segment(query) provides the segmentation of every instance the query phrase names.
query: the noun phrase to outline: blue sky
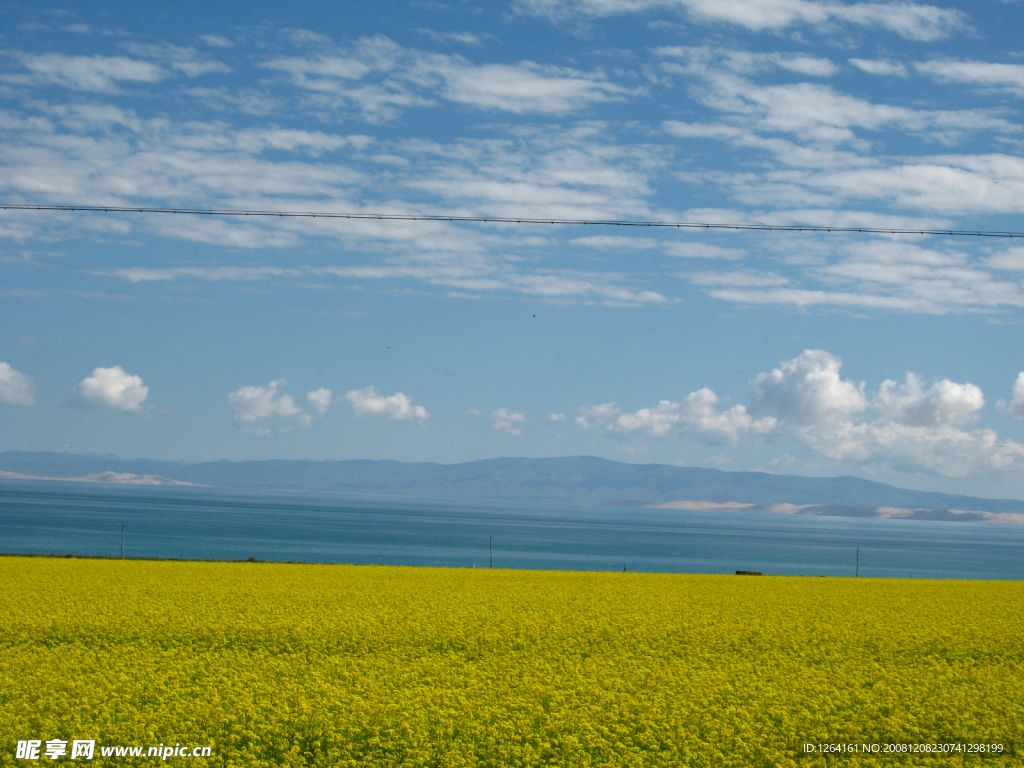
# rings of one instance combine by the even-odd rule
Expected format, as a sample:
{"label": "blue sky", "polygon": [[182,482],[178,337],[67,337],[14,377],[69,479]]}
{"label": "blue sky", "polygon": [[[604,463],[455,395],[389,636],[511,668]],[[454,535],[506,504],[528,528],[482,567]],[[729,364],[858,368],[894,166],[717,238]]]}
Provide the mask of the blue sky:
{"label": "blue sky", "polygon": [[[452,462],[499,456],[598,455],[620,460],[822,475],[852,474],[911,487],[997,495],[1024,495],[1024,350],[1021,343],[1024,242],[931,236],[665,230],[562,226],[6,211],[0,222],[0,449],[65,450],[173,459],[368,458]],[[1024,3],[992,1],[967,6],[798,0],[521,0],[510,2],[311,3],[5,4],[0,11],[0,198],[2,202],[894,227],[1024,230],[1024,60],[1018,46]]]}

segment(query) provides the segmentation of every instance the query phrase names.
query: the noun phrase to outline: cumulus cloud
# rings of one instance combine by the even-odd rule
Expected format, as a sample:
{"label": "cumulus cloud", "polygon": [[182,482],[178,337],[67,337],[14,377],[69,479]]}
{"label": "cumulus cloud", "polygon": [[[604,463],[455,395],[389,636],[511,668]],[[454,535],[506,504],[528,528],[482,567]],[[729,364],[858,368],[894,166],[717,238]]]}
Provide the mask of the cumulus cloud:
{"label": "cumulus cloud", "polygon": [[516,410],[510,410],[503,407],[490,413],[493,423],[493,429],[506,432],[513,435],[519,435],[523,432],[516,426],[523,423],[527,420],[525,414]]}
{"label": "cumulus cloud", "polygon": [[843,421],[833,429],[817,432],[807,431],[801,436],[813,450],[837,461],[909,472],[921,472],[949,477],[956,477],[1003,470],[1018,470],[1024,467],[1024,445],[1012,440],[1001,440],[995,430],[985,429],[967,431],[945,424],[923,427],[917,427],[882,419],[872,422],[856,423]]}
{"label": "cumulus cloud", "polygon": [[562,412],[555,413],[551,413],[548,417],[548,422],[555,423],[563,421],[566,419],[566,414]]}
{"label": "cumulus cloud", "polygon": [[961,425],[973,420],[985,403],[981,388],[969,383],[958,384],[946,379],[936,382],[929,389],[924,388],[918,376],[908,372],[902,386],[893,380],[884,380],[872,404],[873,409],[880,416],[891,421],[917,427],[937,426],[942,424]]}
{"label": "cumulus cloud", "polygon": [[839,373],[842,363],[842,359],[823,350],[806,350],[799,357],[781,363],[779,367],[769,372],[760,372],[751,383],[751,411],[760,415],[774,418],[781,424],[799,427],[819,426],[844,420],[865,409],[868,404],[864,392],[865,384],[841,379]]}
{"label": "cumulus cloud", "polygon": [[5,362],[0,362],[0,403],[18,405],[30,406],[35,404],[34,383],[31,377],[15,369],[9,364]]}
{"label": "cumulus cloud", "polygon": [[356,415],[362,417],[379,417],[394,420],[405,420],[414,419],[422,424],[429,416],[428,411],[422,406],[412,404],[411,398],[400,392],[387,396],[380,395],[372,385],[360,390],[350,390],[345,395],[345,399],[351,404]]}
{"label": "cumulus cloud", "polygon": [[325,414],[332,400],[333,391],[325,387],[320,389],[307,393],[307,401],[316,414],[321,416]]}
{"label": "cumulus cloud", "polygon": [[[903,382],[886,379],[872,398],[867,397],[866,384],[841,377],[842,359],[826,350],[808,350],[771,370],[759,373],[750,382],[750,404],[720,409],[720,398],[708,387],[692,392],[680,401],[662,400],[656,406],[625,413],[614,403],[580,407],[575,423],[582,430],[601,428],[609,435],[645,434],[652,437],[693,439],[711,445],[736,445],[741,439],[763,436],[777,443],[790,443],[837,462],[897,471],[956,477],[972,474],[1024,469],[1024,444],[1001,438],[992,429],[966,429],[986,403],[978,386],[940,378],[927,387],[915,373],[907,373]],[[1024,421],[1024,371],[1014,384],[1012,402],[1000,404]]]}
{"label": "cumulus cloud", "polygon": [[[609,426],[612,431],[623,435],[638,431],[657,437],[686,436],[711,445],[736,444],[741,433],[756,426],[743,405],[735,405],[725,411],[717,411],[718,397],[711,389],[705,387],[689,394],[680,402],[662,400],[656,407],[640,409],[634,413],[623,413]],[[758,423],[758,427],[770,428],[771,422]]]}
{"label": "cumulus cloud", "polygon": [[137,413],[142,413],[142,404],[147,398],[149,389],[139,376],[128,374],[120,365],[109,368],[97,367],[90,376],[83,379],[76,387],[71,402],[80,407],[106,408]]}
{"label": "cumulus cloud", "polygon": [[653,407],[641,409],[633,413],[623,413],[615,403],[579,407],[575,424],[584,430],[603,426],[609,434],[627,435],[636,432],[659,438],[686,437],[711,445],[736,444],[742,433],[752,430],[759,432],[770,431],[775,421],[770,418],[754,422],[744,405],[736,405],[724,411],[718,411],[719,397],[710,389],[705,387],[689,394],[680,402],[663,400]]}
{"label": "cumulus cloud", "polygon": [[862,416],[870,407],[862,384],[840,378],[841,358],[821,350],[808,350],[796,358],[782,363],[773,371],[759,374],[751,383],[751,410],[777,419],[771,431],[778,437],[795,439],[814,452],[840,462],[907,472],[922,472],[952,477],[976,473],[1024,468],[1024,446],[1012,440],[1003,440],[991,429],[968,430],[959,428],[974,419],[984,404],[983,392],[976,385],[941,379],[926,389],[917,375],[908,372],[902,385],[893,380],[885,380],[870,405],[877,418],[867,419]]}
{"label": "cumulus cloud", "polygon": [[594,406],[581,406],[577,409],[580,415],[576,417],[575,422],[579,428],[585,430],[604,425],[618,416],[621,411],[614,403],[606,403]]}
{"label": "cumulus cloud", "polygon": [[309,415],[296,405],[291,395],[279,391],[288,384],[283,378],[272,382],[267,386],[244,386],[228,395],[228,405],[234,412],[234,421],[244,425],[252,425],[262,420],[274,417],[288,418],[293,417],[304,426],[309,426],[311,422]]}
{"label": "cumulus cloud", "polygon": [[1012,397],[1008,407],[1017,419],[1024,421],[1024,372],[1020,372],[1017,377],[1012,388]]}

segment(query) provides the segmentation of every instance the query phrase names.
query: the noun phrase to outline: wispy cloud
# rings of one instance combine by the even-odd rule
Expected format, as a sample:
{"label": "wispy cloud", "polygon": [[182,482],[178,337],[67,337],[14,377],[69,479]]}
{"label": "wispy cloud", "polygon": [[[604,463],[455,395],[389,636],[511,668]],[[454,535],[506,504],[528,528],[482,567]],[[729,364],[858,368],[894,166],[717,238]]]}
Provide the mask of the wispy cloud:
{"label": "wispy cloud", "polygon": [[18,85],[54,85],[75,90],[98,92],[116,92],[120,83],[156,83],[169,75],[167,71],[151,62],[119,56],[75,56],[57,53],[35,54],[16,51],[1,52],[20,64],[25,73],[10,73],[0,75],[0,81]]}
{"label": "wispy cloud", "polygon": [[263,66],[289,75],[292,84],[306,92],[313,103],[338,110],[357,109],[369,120],[393,120],[403,109],[433,105],[440,99],[482,109],[518,113],[566,113],[605,101],[624,98],[631,90],[612,82],[599,70],[589,72],[526,61],[509,64],[476,64],[459,55],[434,53],[406,48],[383,36],[362,39],[353,44],[268,60]]}
{"label": "wispy cloud", "polygon": [[910,40],[939,40],[965,25],[964,17],[959,11],[932,6],[907,3],[858,3],[846,4],[808,0],[743,0],[726,3],[709,0],[516,0],[514,7],[521,13],[546,17],[556,21],[577,16],[601,17],[664,10],[680,11],[695,22],[732,24],[753,31],[776,31],[798,25],[825,28],[837,23],[885,29]]}

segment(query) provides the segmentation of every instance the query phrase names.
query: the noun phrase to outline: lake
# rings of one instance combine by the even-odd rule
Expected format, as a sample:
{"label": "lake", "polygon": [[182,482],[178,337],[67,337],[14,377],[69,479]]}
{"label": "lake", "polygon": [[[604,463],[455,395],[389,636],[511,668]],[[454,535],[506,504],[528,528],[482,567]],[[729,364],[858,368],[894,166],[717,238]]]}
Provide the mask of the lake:
{"label": "lake", "polygon": [[197,559],[241,559],[419,566],[489,567],[492,540],[494,568],[701,573],[732,573],[739,569],[791,575],[854,576],[859,555],[861,577],[988,579],[1017,580],[1024,578],[1024,525],[798,516],[743,512],[714,512],[557,504],[448,501],[421,498],[285,493],[244,493],[205,488],[132,486],[0,480],[0,552],[118,556],[124,524],[125,556]]}

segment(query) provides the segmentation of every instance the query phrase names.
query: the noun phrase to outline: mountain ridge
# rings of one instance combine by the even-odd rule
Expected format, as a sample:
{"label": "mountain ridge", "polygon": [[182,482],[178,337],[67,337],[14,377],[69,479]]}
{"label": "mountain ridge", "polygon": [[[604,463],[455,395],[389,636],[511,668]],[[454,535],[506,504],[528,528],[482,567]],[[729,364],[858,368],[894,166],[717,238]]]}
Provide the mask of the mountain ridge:
{"label": "mountain ridge", "polygon": [[812,477],[654,464],[629,464],[591,456],[561,457],[534,459],[517,457],[486,459],[455,464],[362,459],[335,461],[294,460],[226,461],[194,463],[122,458],[111,455],[67,454],[52,452],[0,451],[0,471],[68,480],[108,472],[120,475],[155,476],[176,482],[239,490],[291,490],[351,493],[387,493],[457,499],[524,499],[635,506],[663,505],[674,502],[740,503],[767,506],[778,504],[971,511],[1024,514],[1024,500],[987,498],[906,489],[850,476]]}

